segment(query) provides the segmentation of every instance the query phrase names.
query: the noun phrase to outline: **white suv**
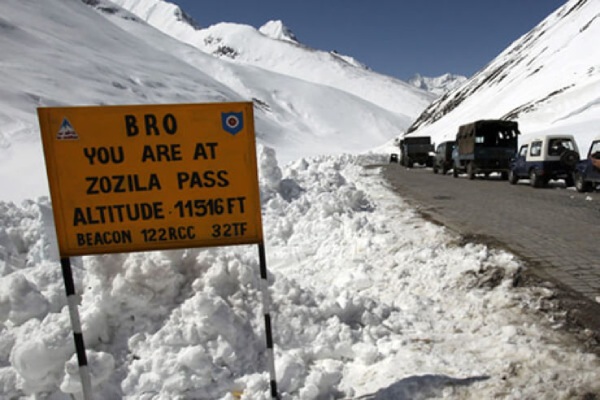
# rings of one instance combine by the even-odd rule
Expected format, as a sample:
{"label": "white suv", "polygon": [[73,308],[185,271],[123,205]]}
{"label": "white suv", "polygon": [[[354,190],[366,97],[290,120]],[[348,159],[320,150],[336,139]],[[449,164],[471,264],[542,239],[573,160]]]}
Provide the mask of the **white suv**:
{"label": "white suv", "polygon": [[511,160],[509,174],[509,183],[516,184],[519,179],[529,179],[532,187],[541,187],[546,186],[549,181],[561,179],[565,181],[566,186],[573,186],[572,172],[579,159],[579,151],[575,140],[572,135],[545,135],[536,137],[521,145],[518,152],[515,157]]}

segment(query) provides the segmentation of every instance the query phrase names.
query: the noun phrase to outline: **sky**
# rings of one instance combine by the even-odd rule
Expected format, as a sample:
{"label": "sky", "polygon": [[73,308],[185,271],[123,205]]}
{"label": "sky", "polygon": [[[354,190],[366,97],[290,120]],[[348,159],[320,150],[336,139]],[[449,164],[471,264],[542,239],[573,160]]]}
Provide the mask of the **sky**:
{"label": "sky", "polygon": [[[550,315],[557,294],[548,286],[513,287],[514,277],[525,264],[516,255],[475,243],[423,219],[415,208],[385,185],[377,167],[365,168],[387,161],[388,151],[366,154],[365,142],[345,139],[353,154],[315,156],[311,133],[334,136],[329,121],[359,113],[358,119],[388,119],[388,111],[349,99],[342,90],[322,91],[316,86],[280,80],[274,75],[197,54],[149,27],[117,14],[102,14],[79,2],[61,0],[33,4],[19,0],[0,1],[4,33],[0,38],[0,52],[5,55],[4,75],[0,76],[2,140],[0,170],[13,176],[9,185],[3,175],[0,186],[14,191],[46,179],[44,165],[24,168],[41,156],[35,112],[38,105],[143,103],[210,102],[238,99],[239,92],[274,93],[259,109],[266,135],[258,138],[257,152],[261,206],[266,255],[277,381],[282,400],[340,398],[395,400],[426,398],[462,399],[588,398],[600,392],[600,360],[562,329],[562,314]],[[72,265],[95,400],[163,400],[169,399],[270,400],[258,250],[252,245],[72,257]],[[52,209],[49,197],[29,197],[19,202],[5,201],[5,190],[0,199],[0,398],[61,400],[81,399],[81,389],[58,253]],[[579,102],[564,100],[575,122],[592,132],[598,120],[578,119],[582,109],[595,116],[598,92],[587,66],[574,84]],[[297,129],[297,142],[285,140],[265,146],[269,125],[276,134],[298,126],[309,115],[315,119]],[[307,156],[285,163],[278,160],[278,154],[292,149]],[[574,12],[572,30],[578,33],[588,17]],[[578,40],[570,40],[560,54],[576,56]],[[10,165],[11,144],[19,144],[20,164]],[[552,42],[557,46],[571,38],[570,29]],[[578,72],[573,65],[542,57],[550,68],[552,61]],[[597,61],[595,54],[584,53],[581,62]],[[563,97],[557,95],[550,104],[554,113]],[[59,62],[66,48],[71,56],[66,63]],[[312,110],[329,110],[329,120]],[[525,92],[539,87],[521,82]],[[84,140],[69,143],[81,150]],[[84,138],[85,129],[76,124],[75,128]]]}
{"label": "sky", "polygon": [[275,0],[202,2],[194,0],[174,0],[177,4],[203,28],[219,22],[231,22],[247,24],[258,28],[270,20],[282,20],[286,26],[292,30],[300,42],[319,50],[334,50],[353,57],[378,72],[406,80],[418,73],[424,76],[435,77],[448,72],[469,77],[483,67],[511,43],[530,30],[564,3],[564,0],[455,0],[398,1],[390,0],[372,2],[356,0],[335,0],[279,1]]}

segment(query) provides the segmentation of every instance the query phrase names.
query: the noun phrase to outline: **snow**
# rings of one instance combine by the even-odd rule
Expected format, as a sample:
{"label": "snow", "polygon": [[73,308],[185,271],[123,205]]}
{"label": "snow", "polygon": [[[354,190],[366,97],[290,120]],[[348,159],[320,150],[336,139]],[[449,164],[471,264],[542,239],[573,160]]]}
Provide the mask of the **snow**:
{"label": "snow", "polygon": [[[392,127],[407,118],[335,87],[326,88],[281,74],[216,59],[164,35],[124,11],[104,16],[81,3],[68,0],[32,3],[14,0],[0,2],[0,47],[3,51],[2,108],[0,112],[0,177],[3,190],[0,200],[0,399],[82,399],[80,380],[40,146],[34,107],[70,104],[92,104],[231,101],[259,94],[266,104],[256,103],[260,192],[268,271],[268,286],[278,388],[282,399],[362,398],[386,400],[430,398],[463,399],[583,398],[600,391],[600,361],[562,328],[561,319],[541,312],[555,294],[551,288],[513,286],[525,264],[513,254],[471,242],[425,220],[381,179],[378,165],[387,162],[387,150],[373,151],[373,147],[395,136]],[[270,391],[257,246],[239,246],[76,257],[71,258],[79,309],[95,399],[270,399]],[[70,63],[52,63],[59,54],[71,54]],[[133,2],[144,11],[157,2]],[[289,127],[294,132],[287,138],[276,135]],[[581,119],[579,129],[590,129],[587,119]]]}
{"label": "snow", "polygon": [[[426,221],[381,182],[377,169],[363,167],[383,161],[375,156],[351,156],[302,159],[284,168],[278,166],[273,149],[259,148],[264,221],[278,386],[283,398],[317,399],[336,394],[347,397],[371,394],[380,399],[432,397],[437,398],[566,398],[600,390],[598,358],[581,351],[572,339],[535,311],[540,301],[552,297],[551,289],[513,287],[512,280],[523,265],[514,255],[477,244],[460,245],[460,237]],[[247,399],[269,398],[257,249],[253,246],[106,255],[77,259],[74,268],[77,289],[81,296],[80,310],[96,395],[100,398],[202,398],[231,399],[233,391],[241,391]],[[2,278],[2,330],[0,341],[7,364],[0,378],[6,394],[48,392],[55,396],[78,391],[78,375],[58,262],[47,255],[56,246],[48,200],[41,199],[18,205],[2,203],[2,247],[10,253],[25,255],[26,263],[8,262]]]}

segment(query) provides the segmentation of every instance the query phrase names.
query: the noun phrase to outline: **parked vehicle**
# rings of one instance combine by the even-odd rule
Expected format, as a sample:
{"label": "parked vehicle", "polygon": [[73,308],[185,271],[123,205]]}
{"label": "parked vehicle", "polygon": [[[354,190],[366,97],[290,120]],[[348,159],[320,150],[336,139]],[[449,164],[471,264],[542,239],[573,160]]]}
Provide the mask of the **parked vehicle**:
{"label": "parked vehicle", "polygon": [[400,164],[407,167],[412,168],[416,163],[430,167],[432,166],[432,159],[430,153],[432,153],[434,149],[431,142],[431,138],[427,136],[415,137],[408,136],[403,138],[399,143],[400,151],[401,155],[400,160]]}
{"label": "parked vehicle", "polygon": [[448,170],[452,169],[453,165],[452,152],[455,146],[455,141],[446,141],[439,144],[435,150],[435,154],[433,158],[433,172],[437,174],[439,170],[444,174],[446,174]]}
{"label": "parked vehicle", "polygon": [[518,152],[511,161],[509,175],[508,179],[510,184],[516,184],[519,179],[529,179],[532,187],[542,187],[547,185],[550,180],[564,180],[567,186],[573,186],[573,171],[579,159],[579,153],[575,139],[572,135],[545,135],[536,137],[521,145]]}
{"label": "parked vehicle", "polygon": [[517,149],[519,131],[517,122],[501,120],[479,120],[474,122],[460,126],[456,138],[456,146],[453,157],[453,176],[458,177],[459,173],[464,172],[468,174],[469,179],[474,179],[476,174],[483,173],[486,177],[493,172],[499,172],[504,180],[508,178],[510,160],[514,155]]}
{"label": "parked vehicle", "polygon": [[600,182],[600,137],[596,137],[592,142],[586,158],[577,163],[573,174],[574,184],[577,191],[582,192],[592,191]]}

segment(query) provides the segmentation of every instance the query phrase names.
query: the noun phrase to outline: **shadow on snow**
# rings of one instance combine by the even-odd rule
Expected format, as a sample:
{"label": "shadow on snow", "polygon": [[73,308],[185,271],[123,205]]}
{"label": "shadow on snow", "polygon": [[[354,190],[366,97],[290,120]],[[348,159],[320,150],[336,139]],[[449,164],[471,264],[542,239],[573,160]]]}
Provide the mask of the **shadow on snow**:
{"label": "shadow on snow", "polygon": [[490,378],[489,376],[479,376],[467,378],[454,378],[442,375],[423,375],[421,376],[414,376],[403,379],[385,388],[383,388],[374,393],[361,396],[356,398],[356,400],[414,400],[425,399],[440,396],[444,388],[451,386],[467,386],[477,382],[486,380]]}

